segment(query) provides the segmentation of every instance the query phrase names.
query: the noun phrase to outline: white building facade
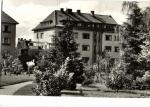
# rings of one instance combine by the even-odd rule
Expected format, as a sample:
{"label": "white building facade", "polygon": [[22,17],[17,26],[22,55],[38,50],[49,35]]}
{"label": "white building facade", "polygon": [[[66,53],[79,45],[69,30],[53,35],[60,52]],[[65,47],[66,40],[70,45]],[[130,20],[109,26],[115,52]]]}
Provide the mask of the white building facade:
{"label": "white building facade", "polygon": [[81,13],[80,9],[75,12],[72,12],[72,9],[66,9],[66,12],[62,7],[60,10],[56,10],[53,12],[37,26],[33,29],[34,33],[34,40],[32,41],[36,41],[38,46],[42,47],[44,49],[50,49],[54,44],[54,37],[59,35],[62,30],[64,23],[68,18],[74,23],[73,31],[75,40],[78,45],[78,53],[79,51],[84,62],[91,65],[92,64],[96,62],[96,56],[101,54],[104,50],[107,50],[111,58],[119,58],[119,35],[116,31],[115,33],[115,27],[117,27],[118,26],[116,22],[111,16],[105,15],[99,15],[94,13],[94,11],[91,11],[91,13]]}

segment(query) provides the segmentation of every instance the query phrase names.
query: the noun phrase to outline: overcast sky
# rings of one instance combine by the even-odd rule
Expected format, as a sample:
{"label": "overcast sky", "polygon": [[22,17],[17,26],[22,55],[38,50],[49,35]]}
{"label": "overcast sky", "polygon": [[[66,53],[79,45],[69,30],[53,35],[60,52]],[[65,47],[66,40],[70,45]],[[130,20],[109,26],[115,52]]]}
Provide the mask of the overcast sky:
{"label": "overcast sky", "polygon": [[[126,16],[122,13],[121,9],[122,1],[116,0],[3,0],[3,10],[17,21],[20,23],[17,26],[17,37],[23,37],[28,39],[31,38],[32,40],[33,34],[32,29],[40,22],[45,18],[53,11],[57,9],[57,10],[61,8],[72,8],[74,12],[75,11],[78,9],[82,10],[80,11],[86,13],[88,13],[92,10],[94,10],[96,14],[101,14],[112,15],[112,17],[116,20],[118,24],[122,24],[125,20],[126,22]],[[150,6],[150,2],[146,1],[144,2],[140,2],[139,5],[143,8]]]}

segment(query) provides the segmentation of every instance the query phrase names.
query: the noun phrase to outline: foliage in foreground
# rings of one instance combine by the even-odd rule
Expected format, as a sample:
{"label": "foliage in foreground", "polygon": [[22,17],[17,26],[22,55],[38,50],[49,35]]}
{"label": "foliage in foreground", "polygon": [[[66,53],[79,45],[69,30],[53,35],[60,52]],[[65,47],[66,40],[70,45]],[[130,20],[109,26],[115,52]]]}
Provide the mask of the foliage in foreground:
{"label": "foliage in foreground", "polygon": [[146,26],[144,20],[145,17],[138,5],[137,2],[133,2],[124,2],[122,7],[127,9],[129,14],[126,15],[128,15],[128,19],[127,23],[124,23],[124,28],[122,33],[123,39],[127,43],[123,42],[122,44],[122,48],[121,46],[122,52],[121,59],[122,67],[120,66],[116,67],[116,68],[111,70],[111,76],[108,80],[106,85],[112,89],[118,90],[121,89],[146,89],[147,86],[145,85],[150,85],[149,71],[146,71],[150,68],[149,65],[149,42],[146,42],[150,40],[149,39],[147,33],[150,31],[144,26]]}
{"label": "foliage in foreground", "polygon": [[35,71],[36,82],[36,86],[34,90],[36,93],[36,95],[49,96],[57,96],[61,95],[61,90],[65,88],[66,88],[67,84],[67,81],[69,76],[67,72],[66,73],[66,68],[65,64],[59,69],[61,70],[56,71],[55,67],[53,63],[46,61],[48,60],[43,59],[42,61],[42,65],[41,66],[37,66],[34,71]]}
{"label": "foliage in foreground", "polygon": [[48,96],[60,96],[61,94],[61,90],[66,89],[75,89],[76,87],[76,83],[81,83],[83,80],[82,73],[83,75],[83,63],[82,65],[81,60],[75,59],[66,58],[65,63],[58,69],[57,70],[57,66],[53,63],[47,60],[43,57],[43,59],[41,59],[39,64],[40,64],[35,70],[36,81],[37,87],[33,90],[35,91],[37,95]]}

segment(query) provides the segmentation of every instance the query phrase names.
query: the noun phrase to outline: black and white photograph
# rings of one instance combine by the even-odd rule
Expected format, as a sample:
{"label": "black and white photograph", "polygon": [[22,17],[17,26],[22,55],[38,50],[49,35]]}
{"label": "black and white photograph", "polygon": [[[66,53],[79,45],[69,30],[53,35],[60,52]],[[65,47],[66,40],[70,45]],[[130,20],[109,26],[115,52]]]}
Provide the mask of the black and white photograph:
{"label": "black and white photograph", "polygon": [[21,96],[33,96],[70,97],[111,98],[150,98],[150,1],[140,1],[142,0],[134,1],[112,0],[1,0],[1,24],[0,47],[0,95]]}

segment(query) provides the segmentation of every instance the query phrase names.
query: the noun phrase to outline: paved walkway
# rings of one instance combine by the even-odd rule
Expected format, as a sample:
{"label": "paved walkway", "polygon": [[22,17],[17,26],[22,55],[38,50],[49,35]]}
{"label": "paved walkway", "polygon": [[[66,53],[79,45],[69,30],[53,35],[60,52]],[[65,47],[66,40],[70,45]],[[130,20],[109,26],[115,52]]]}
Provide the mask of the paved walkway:
{"label": "paved walkway", "polygon": [[0,95],[13,95],[16,91],[25,86],[33,83],[33,81],[28,81],[30,82],[25,82],[13,85],[6,86],[0,87]]}

